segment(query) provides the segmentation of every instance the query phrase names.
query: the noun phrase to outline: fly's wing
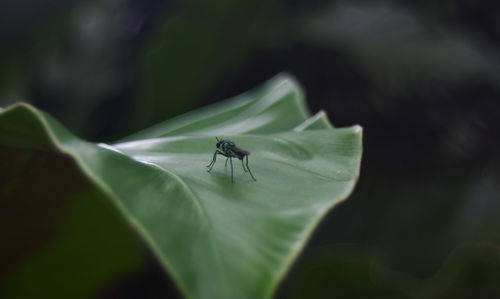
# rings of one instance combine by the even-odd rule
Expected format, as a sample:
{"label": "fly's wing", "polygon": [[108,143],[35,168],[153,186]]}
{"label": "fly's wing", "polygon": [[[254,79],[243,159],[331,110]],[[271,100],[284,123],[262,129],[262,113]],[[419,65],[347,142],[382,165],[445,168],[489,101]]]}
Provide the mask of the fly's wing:
{"label": "fly's wing", "polygon": [[251,154],[247,151],[243,149],[239,148],[235,146],[230,148],[232,149],[231,150],[237,155],[238,159],[242,160],[244,156],[250,155]]}

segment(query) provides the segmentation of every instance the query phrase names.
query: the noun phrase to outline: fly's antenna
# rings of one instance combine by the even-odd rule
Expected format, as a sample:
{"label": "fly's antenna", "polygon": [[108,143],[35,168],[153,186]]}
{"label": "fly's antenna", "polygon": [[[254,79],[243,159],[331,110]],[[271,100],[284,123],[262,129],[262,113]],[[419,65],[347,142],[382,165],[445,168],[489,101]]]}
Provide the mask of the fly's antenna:
{"label": "fly's antenna", "polygon": [[217,138],[219,137],[215,137],[218,142],[221,141]]}

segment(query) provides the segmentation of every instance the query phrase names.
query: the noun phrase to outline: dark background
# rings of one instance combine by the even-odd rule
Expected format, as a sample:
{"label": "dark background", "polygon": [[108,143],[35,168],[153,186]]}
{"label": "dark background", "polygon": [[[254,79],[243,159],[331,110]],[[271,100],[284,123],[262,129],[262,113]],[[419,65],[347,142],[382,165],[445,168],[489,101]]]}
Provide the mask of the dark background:
{"label": "dark background", "polygon": [[[335,126],[361,125],[364,129],[364,152],[360,180],[352,196],[326,217],[278,290],[276,298],[500,298],[500,4],[496,1],[352,1],[218,0],[206,1],[114,0],[92,1],[32,0],[21,1],[0,1],[0,107],[24,100],[50,113],[78,135],[92,141],[110,141],[187,111],[230,97],[255,87],[280,72],[288,72],[302,84],[312,113],[324,108]],[[175,287],[152,259],[149,267],[104,290],[103,298],[178,297]]]}

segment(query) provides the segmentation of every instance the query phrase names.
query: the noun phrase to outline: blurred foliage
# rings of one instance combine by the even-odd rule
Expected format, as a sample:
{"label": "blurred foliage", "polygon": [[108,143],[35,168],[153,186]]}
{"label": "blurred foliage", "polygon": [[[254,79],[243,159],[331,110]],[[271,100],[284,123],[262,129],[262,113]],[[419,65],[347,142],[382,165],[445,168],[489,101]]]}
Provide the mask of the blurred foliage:
{"label": "blurred foliage", "polygon": [[343,245],[317,248],[312,255],[299,262],[300,271],[294,271],[285,294],[281,294],[282,298],[300,299],[304,298],[388,298],[395,298],[399,299],[410,298],[409,283],[391,273],[382,267],[377,257],[367,250],[363,251],[359,248]]}
{"label": "blurred foliage", "polygon": [[[78,2],[74,5],[57,5],[63,1],[38,1],[53,5],[18,5],[16,9],[5,5],[16,1],[1,1],[0,106],[23,98],[49,111],[76,132],[91,139],[110,139],[141,128],[158,120],[241,92],[286,69],[305,85],[311,111],[325,108],[335,125],[361,124],[365,129],[365,151],[360,182],[351,198],[333,211],[326,219],[290,275],[291,279],[303,271],[302,262],[307,263],[319,247],[348,243],[365,261],[374,259],[410,280],[435,282],[435,298],[465,298],[460,295],[466,276],[471,282],[476,271],[494,279],[498,258],[481,250],[469,250],[454,259],[461,276],[441,270],[450,255],[463,245],[491,244],[491,252],[500,243],[499,214],[500,149],[499,22],[500,5],[495,1],[448,0],[444,1],[349,1],[335,0],[250,2],[245,0],[201,2],[120,1]],[[473,283],[476,293],[495,298],[499,294],[494,287]],[[96,24],[90,34],[81,34],[75,21],[77,14],[83,24]],[[91,36],[105,34],[107,43],[90,55],[95,41]],[[305,289],[315,282],[303,275],[296,283]],[[74,64],[89,67],[84,76],[68,76],[79,69]],[[53,72],[62,69],[43,65],[61,66],[60,61],[67,62],[66,72]],[[409,295],[428,294],[415,287],[409,289]],[[324,276],[335,275],[335,267],[325,267]],[[120,28],[129,28],[126,35],[112,35]],[[102,84],[89,84],[97,73]],[[281,291],[285,292],[293,287],[285,281]],[[99,22],[87,21],[97,14],[102,16]],[[485,259],[489,267],[458,266],[482,264]],[[40,50],[39,43],[46,44],[45,50]],[[89,14],[82,7],[92,7]],[[107,22],[112,19],[124,22]]]}
{"label": "blurred foliage", "polygon": [[150,43],[145,54],[144,65],[141,78],[144,88],[140,95],[141,101],[137,102],[134,116],[142,127],[179,114],[193,108],[195,104],[207,99],[218,82],[231,81],[232,74],[239,72],[246,59],[256,48],[272,40],[282,28],[284,20],[276,0],[261,2],[244,0],[242,1],[193,1],[184,3],[183,7],[171,15],[161,27],[157,34],[158,38]]}
{"label": "blurred foliage", "polygon": [[[129,230],[113,204],[105,200],[107,196],[79,171],[75,162],[63,154],[50,152],[35,148],[17,148],[1,146],[0,151],[0,240],[0,259],[2,263],[0,269],[0,297],[5,298],[44,298],[49,294],[55,297],[88,298],[97,296],[105,284],[112,280],[120,279],[145,267],[143,249],[136,235]],[[27,147],[46,142],[46,138],[34,129],[31,136],[40,136],[31,140]],[[2,138],[9,134],[2,129]],[[25,123],[25,128],[31,128],[31,123]],[[46,173],[50,168],[50,176]],[[24,129],[18,126],[20,132]]]}
{"label": "blurred foliage", "polygon": [[378,85],[388,89],[401,92],[416,85],[418,87],[425,81],[435,80],[455,82],[470,79],[480,79],[497,85],[500,69],[500,58],[494,49],[485,44],[448,29],[436,23],[425,23],[415,12],[403,7],[381,2],[373,2],[364,4],[337,4],[307,16],[303,36],[319,46],[342,49]]}

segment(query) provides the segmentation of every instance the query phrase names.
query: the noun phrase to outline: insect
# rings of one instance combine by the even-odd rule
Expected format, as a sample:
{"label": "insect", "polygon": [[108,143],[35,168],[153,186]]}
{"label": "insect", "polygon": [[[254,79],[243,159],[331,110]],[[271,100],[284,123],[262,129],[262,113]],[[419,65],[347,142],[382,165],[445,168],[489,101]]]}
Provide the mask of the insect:
{"label": "insect", "polygon": [[[227,140],[221,140],[216,137],[217,142],[216,146],[217,148],[213,156],[213,158],[209,165],[207,165],[207,171],[210,172],[215,164],[217,155],[218,154],[226,157],[225,167],[227,167],[227,163],[229,159],[231,167],[231,182],[234,183],[233,176],[233,167],[232,158],[237,158],[241,161],[242,165],[244,171],[249,173],[254,181],[256,180],[249,168],[248,163],[248,157],[250,154],[249,152],[243,149],[236,147],[235,143],[231,141]],[[246,169],[243,162],[244,158],[246,158]]]}

